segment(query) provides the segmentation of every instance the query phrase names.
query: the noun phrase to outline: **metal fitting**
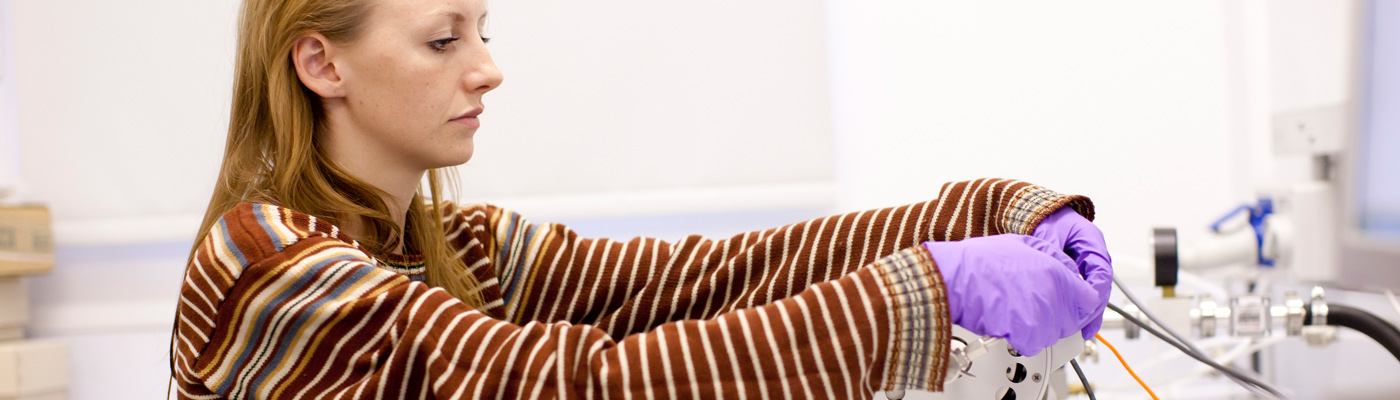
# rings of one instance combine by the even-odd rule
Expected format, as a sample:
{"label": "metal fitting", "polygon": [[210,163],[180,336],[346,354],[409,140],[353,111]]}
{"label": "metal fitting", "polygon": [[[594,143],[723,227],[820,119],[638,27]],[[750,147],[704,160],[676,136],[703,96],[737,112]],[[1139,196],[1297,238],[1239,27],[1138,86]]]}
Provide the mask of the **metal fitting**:
{"label": "metal fitting", "polygon": [[[1128,323],[1125,320],[1123,326],[1125,338],[1130,339],[1138,339],[1141,335],[1141,327],[1136,324]],[[1139,320],[1144,320],[1145,318],[1136,306],[1129,304],[1122,308],[1128,314]]]}
{"label": "metal fitting", "polygon": [[1305,315],[1305,304],[1297,292],[1291,291],[1285,293],[1284,305],[1286,308],[1286,315],[1285,320],[1286,332],[1288,336],[1298,336],[1301,334]]}
{"label": "metal fitting", "polygon": [[1231,331],[1233,336],[1258,337],[1268,336],[1271,330],[1272,314],[1269,298],[1256,295],[1234,297],[1231,302]]}
{"label": "metal fitting", "polygon": [[1099,362],[1099,352],[1095,341],[1091,340],[1084,340],[1084,349],[1080,356],[1080,360],[1087,361],[1091,361],[1096,364]]}
{"label": "metal fitting", "polygon": [[1216,317],[1218,305],[1209,294],[1202,294],[1198,303],[1199,323],[1199,336],[1203,338],[1215,337],[1217,326],[1217,317]]}
{"label": "metal fitting", "polygon": [[1310,298],[1311,302],[1311,312],[1312,316],[1310,325],[1319,326],[1323,326],[1327,325],[1328,307],[1324,299],[1324,289],[1320,286],[1314,286],[1311,292]]}
{"label": "metal fitting", "polygon": [[1307,343],[1313,347],[1320,347],[1325,346],[1336,341],[1337,337],[1338,327],[1327,325],[1328,307],[1324,299],[1324,290],[1319,286],[1315,286],[1311,292],[1309,305],[1312,316],[1309,324],[1301,328],[1301,334]]}
{"label": "metal fitting", "polygon": [[945,382],[949,382],[963,375],[971,367],[971,357],[967,356],[968,344],[961,339],[955,337],[951,340],[950,345],[949,360],[945,377]]}

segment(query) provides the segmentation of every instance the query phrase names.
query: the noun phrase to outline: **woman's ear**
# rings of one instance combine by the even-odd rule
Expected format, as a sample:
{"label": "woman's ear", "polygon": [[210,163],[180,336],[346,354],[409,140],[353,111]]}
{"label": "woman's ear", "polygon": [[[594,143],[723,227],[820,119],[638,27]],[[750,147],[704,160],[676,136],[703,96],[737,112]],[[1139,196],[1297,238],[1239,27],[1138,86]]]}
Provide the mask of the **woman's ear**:
{"label": "woman's ear", "polygon": [[292,49],[292,60],[299,79],[305,86],[323,98],[344,97],[343,79],[336,66],[330,59],[329,52],[332,48],[328,39],[317,33],[309,33],[296,40]]}

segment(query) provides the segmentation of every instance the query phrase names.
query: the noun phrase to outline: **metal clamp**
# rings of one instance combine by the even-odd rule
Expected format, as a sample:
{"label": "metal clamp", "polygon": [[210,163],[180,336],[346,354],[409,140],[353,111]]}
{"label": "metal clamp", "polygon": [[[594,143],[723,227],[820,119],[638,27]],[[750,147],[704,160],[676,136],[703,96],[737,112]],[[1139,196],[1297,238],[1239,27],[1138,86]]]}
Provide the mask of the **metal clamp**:
{"label": "metal clamp", "polygon": [[1323,297],[1324,296],[1323,289],[1319,286],[1315,286],[1312,290],[1309,307],[1312,315],[1310,324],[1301,328],[1301,333],[1306,342],[1313,347],[1321,347],[1327,345],[1336,341],[1337,337],[1338,327],[1327,325],[1327,321],[1328,307]]}
{"label": "metal clamp", "polygon": [[1209,294],[1202,294],[1200,298],[1198,306],[1199,320],[1199,336],[1203,338],[1215,337],[1217,326],[1217,311],[1218,305]]}
{"label": "metal clamp", "polygon": [[1284,306],[1286,307],[1286,315],[1285,322],[1286,332],[1288,336],[1297,336],[1301,334],[1305,315],[1305,305],[1298,293],[1293,291],[1285,292]]}
{"label": "metal clamp", "polygon": [[1328,307],[1324,299],[1324,289],[1320,286],[1315,286],[1312,290],[1310,295],[1311,305],[1311,312],[1312,316],[1310,325],[1321,326],[1327,325]]}

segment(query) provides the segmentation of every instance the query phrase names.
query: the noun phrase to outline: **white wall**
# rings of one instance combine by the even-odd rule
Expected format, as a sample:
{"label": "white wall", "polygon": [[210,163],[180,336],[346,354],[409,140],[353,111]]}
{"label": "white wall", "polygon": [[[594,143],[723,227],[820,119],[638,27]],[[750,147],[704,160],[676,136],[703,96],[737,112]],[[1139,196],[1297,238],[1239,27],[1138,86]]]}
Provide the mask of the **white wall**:
{"label": "white wall", "polygon": [[[916,200],[933,196],[941,182],[989,176],[1025,179],[1063,192],[1086,194],[1095,200],[1100,225],[1121,254],[1145,257],[1144,239],[1150,226],[1197,224],[1243,200],[1231,188],[1245,184],[1230,174],[1232,145],[1226,111],[1225,54],[1223,7],[1215,2],[934,2],[900,1],[872,3],[833,0],[833,13],[845,7],[882,10],[875,18],[848,18],[842,13],[831,16],[833,36],[846,36],[845,30],[870,35],[859,42],[833,40],[833,70],[862,72],[833,76],[835,110],[870,110],[836,126],[842,154],[838,166],[843,208],[854,209]],[[863,109],[863,104],[882,104],[878,110]]]}
{"label": "white wall", "polygon": [[[742,209],[766,208],[746,205],[779,195],[796,202],[811,194],[752,193],[752,186],[781,187],[824,185],[821,197],[829,197],[833,168],[826,65],[825,18],[820,2],[801,0],[674,2],[631,0],[596,2],[548,0],[490,2],[491,53],[506,77],[503,86],[489,94],[473,161],[461,168],[468,198],[495,201],[529,198],[571,199],[577,195],[613,194],[612,200],[655,197],[659,205],[680,202],[691,194],[661,197],[648,194],[706,189],[738,193],[720,201]],[[568,216],[595,216],[610,206]],[[557,201],[575,210],[586,201]],[[665,212],[694,212],[688,206]]]}
{"label": "white wall", "polygon": [[[475,161],[461,169],[468,199],[498,201],[524,199],[553,214],[583,217],[606,213],[606,206],[581,210],[575,195],[657,199],[644,208],[676,213],[694,210],[669,204],[697,196],[717,197],[727,210],[771,209],[773,203],[802,204],[830,196],[833,170],[825,64],[824,20],[821,5],[797,0],[754,2],[665,3],[633,0],[602,4],[560,1],[492,3],[492,52],[507,77],[505,85],[489,95]],[[191,235],[203,214],[222,155],[231,95],[237,1],[143,1],[58,0],[13,2],[19,128],[26,199],[48,203],[55,217],[57,244],[100,245],[175,240]]]}
{"label": "white wall", "polygon": [[7,197],[7,193],[13,194],[17,192],[20,174],[18,125],[17,127],[16,81],[13,59],[13,36],[9,0],[2,0],[0,4],[0,199]]}

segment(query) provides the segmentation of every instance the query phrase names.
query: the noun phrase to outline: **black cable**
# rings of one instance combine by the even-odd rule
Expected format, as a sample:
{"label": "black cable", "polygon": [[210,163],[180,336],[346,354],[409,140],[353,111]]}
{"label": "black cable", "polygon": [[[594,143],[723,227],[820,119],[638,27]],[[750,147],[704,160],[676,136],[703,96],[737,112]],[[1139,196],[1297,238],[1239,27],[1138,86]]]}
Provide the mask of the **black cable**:
{"label": "black cable", "polygon": [[1090,386],[1090,385],[1076,360],[1072,358],[1070,361],[1070,363],[1082,384],[1086,393],[1090,400],[1097,400],[1095,395]]}
{"label": "black cable", "polygon": [[[1117,286],[1120,293],[1122,293],[1140,312],[1154,323],[1164,332],[1172,337],[1179,346],[1174,346],[1185,351],[1193,352],[1204,357],[1205,353],[1180,334],[1158,319],[1153,313],[1149,312],[1147,307],[1137,299],[1127,287],[1115,276],[1112,283]],[[1258,387],[1250,382],[1243,381],[1231,375],[1226,375],[1226,377],[1239,384],[1244,388],[1256,394],[1266,395],[1270,392],[1262,392],[1263,388]],[[1277,389],[1270,387],[1272,392],[1277,392]]]}
{"label": "black cable", "polygon": [[1119,291],[1145,316],[1163,330],[1167,334],[1176,339],[1177,342],[1198,353],[1205,353],[1194,345],[1183,336],[1158,319],[1154,314],[1148,311],[1148,307],[1137,299],[1115,275],[1113,278],[1113,284],[1117,286]]}
{"label": "black cable", "polygon": [[1282,399],[1288,398],[1269,385],[1250,376],[1244,374],[1232,368],[1224,366],[1199,353],[1192,351],[1159,331],[1113,304],[1109,303],[1106,307],[1120,314],[1126,321],[1140,326],[1143,330],[1148,332],[1193,358],[1212,367],[1225,374],[1258,387],[1273,396]]}
{"label": "black cable", "polygon": [[[1380,344],[1398,360],[1400,360],[1400,330],[1386,321],[1364,310],[1343,305],[1333,304],[1328,304],[1326,324],[1353,329],[1366,335]],[[1304,325],[1312,325],[1312,308],[1310,303],[1305,309]]]}

